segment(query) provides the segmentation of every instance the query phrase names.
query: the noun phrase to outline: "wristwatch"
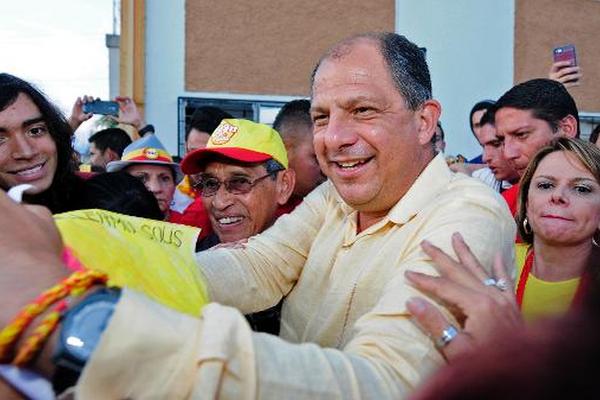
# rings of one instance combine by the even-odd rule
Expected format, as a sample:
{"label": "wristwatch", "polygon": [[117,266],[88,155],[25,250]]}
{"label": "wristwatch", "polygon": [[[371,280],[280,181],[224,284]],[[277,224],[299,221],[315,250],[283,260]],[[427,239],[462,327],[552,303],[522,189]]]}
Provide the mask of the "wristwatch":
{"label": "wristwatch", "polygon": [[102,288],[89,295],[66,313],[62,319],[58,341],[52,359],[56,367],[56,371],[53,378],[53,386],[58,393],[66,388],[75,384],[81,372],[97,345],[112,315],[120,296],[120,288]]}
{"label": "wristwatch", "polygon": [[138,131],[138,134],[142,137],[147,133],[155,133],[155,129],[153,125],[149,124],[148,124],[142,128]]}

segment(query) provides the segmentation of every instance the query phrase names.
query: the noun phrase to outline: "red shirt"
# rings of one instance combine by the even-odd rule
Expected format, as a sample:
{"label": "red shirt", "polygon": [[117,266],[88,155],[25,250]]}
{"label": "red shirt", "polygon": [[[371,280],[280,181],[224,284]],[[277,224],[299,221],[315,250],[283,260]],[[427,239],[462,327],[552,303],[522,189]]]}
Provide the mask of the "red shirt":
{"label": "red shirt", "polygon": [[[514,218],[517,214],[518,208],[518,198],[520,190],[520,185],[517,183],[510,188],[502,192],[501,194],[507,203],[512,214]],[[521,243],[523,242],[517,230],[515,241],[517,243]]]}
{"label": "red shirt", "polygon": [[202,202],[200,195],[193,200],[193,202],[181,213],[172,209],[169,211],[168,222],[198,227],[202,229],[198,239],[201,239],[209,235],[212,231],[210,220]]}
{"label": "red shirt", "polygon": [[517,212],[518,204],[518,200],[520,185],[517,183],[508,189],[502,192],[501,194],[507,203],[513,216],[516,216]]}

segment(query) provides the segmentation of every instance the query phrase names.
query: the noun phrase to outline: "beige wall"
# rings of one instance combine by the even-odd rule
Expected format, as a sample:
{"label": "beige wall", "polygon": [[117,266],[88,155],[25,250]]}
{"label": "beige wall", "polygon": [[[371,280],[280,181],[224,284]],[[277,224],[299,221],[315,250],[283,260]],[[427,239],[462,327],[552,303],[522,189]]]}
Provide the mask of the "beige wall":
{"label": "beige wall", "polygon": [[351,34],[368,31],[394,30],[394,0],[349,0],[343,1],[301,0],[259,0],[253,1],[221,0],[217,1],[203,0],[187,0],[185,12],[186,53],[185,58],[185,90],[198,91],[282,95],[308,95],[310,73],[319,56],[334,42]]}
{"label": "beige wall", "polygon": [[569,90],[576,100],[579,111],[592,112],[600,112],[600,1],[594,0],[516,0],[515,17],[515,82],[520,82],[537,77],[547,77],[548,71],[552,61],[552,49],[557,46],[573,43],[576,47],[578,60],[584,74],[581,86]]}

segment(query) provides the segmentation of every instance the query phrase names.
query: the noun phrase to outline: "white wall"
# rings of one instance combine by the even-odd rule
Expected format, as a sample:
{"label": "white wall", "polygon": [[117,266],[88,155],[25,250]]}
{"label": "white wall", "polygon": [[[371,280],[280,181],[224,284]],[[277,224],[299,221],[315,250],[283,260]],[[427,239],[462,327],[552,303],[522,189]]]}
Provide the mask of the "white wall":
{"label": "white wall", "polygon": [[422,47],[427,47],[427,57],[432,77],[433,94],[442,104],[443,110],[441,119],[446,133],[446,153],[454,155],[460,153],[470,158],[481,153],[481,149],[470,131],[468,123],[468,114],[472,106],[478,101],[484,99],[496,99],[513,85],[514,10],[514,0],[396,0],[396,31]]}
{"label": "white wall", "polygon": [[155,126],[158,137],[172,154],[177,154],[177,120],[178,116],[177,103],[177,98],[181,96],[252,100],[287,101],[297,97],[282,96],[244,95],[225,93],[189,92],[184,90],[185,58],[185,0],[146,0],[146,45],[145,88],[146,92],[145,117],[147,121]]}

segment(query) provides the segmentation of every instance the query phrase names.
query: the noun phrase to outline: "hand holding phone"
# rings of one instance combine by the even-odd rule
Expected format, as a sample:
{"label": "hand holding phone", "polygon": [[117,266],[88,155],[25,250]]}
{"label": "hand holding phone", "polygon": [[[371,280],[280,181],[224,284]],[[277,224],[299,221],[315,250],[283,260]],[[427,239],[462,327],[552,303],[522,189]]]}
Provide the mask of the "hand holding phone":
{"label": "hand holding phone", "polygon": [[577,86],[582,76],[580,67],[578,66],[575,47],[574,45],[568,44],[570,45],[560,46],[553,49],[553,63],[549,73],[549,79],[557,81],[568,87]]}
{"label": "hand holding phone", "polygon": [[567,66],[573,67],[577,66],[576,50],[574,45],[569,44],[564,46],[557,47],[553,49],[553,59],[555,63],[562,61],[568,62]]}
{"label": "hand holding phone", "polygon": [[84,113],[88,113],[97,114],[117,116],[119,115],[119,104],[114,101],[104,101],[96,100],[91,102],[87,102],[83,104],[83,109]]}

